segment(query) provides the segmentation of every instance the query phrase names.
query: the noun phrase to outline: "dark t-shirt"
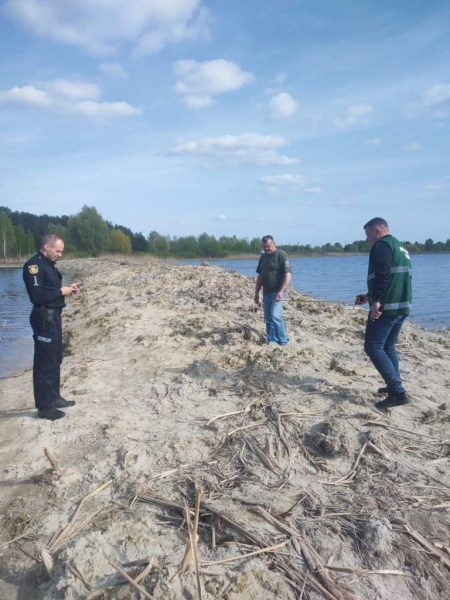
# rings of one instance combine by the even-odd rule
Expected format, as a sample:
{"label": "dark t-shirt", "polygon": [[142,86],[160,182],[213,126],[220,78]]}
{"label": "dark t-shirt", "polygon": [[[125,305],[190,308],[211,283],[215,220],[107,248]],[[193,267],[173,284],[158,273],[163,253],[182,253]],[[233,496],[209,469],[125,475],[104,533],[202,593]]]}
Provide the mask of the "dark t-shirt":
{"label": "dark t-shirt", "polygon": [[256,272],[261,275],[263,290],[263,294],[265,295],[279,291],[282,286],[284,279],[284,275],[287,273],[292,273],[289,259],[284,251],[277,249],[273,253],[269,254],[265,253],[261,255]]}

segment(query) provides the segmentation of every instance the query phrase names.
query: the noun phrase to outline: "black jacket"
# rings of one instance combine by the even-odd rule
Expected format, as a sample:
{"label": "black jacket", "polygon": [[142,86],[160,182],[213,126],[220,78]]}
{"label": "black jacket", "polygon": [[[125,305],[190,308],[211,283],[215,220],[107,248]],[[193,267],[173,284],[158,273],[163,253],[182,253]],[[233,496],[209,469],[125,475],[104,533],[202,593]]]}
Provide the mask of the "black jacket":
{"label": "black jacket", "polygon": [[62,281],[62,277],[57,268],[56,263],[51,261],[39,252],[26,262],[23,268],[23,278],[31,303],[37,307],[45,306],[49,308],[61,308],[65,306],[64,297],[61,292]]}

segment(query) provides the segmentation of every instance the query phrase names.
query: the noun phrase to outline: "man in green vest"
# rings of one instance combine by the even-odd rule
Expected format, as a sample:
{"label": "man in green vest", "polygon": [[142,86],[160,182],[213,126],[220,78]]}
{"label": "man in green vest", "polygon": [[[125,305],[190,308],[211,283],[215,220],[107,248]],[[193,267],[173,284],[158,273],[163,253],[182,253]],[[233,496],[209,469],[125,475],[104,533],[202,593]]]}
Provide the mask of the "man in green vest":
{"label": "man in green vest", "polygon": [[359,294],[356,298],[356,304],[363,304],[369,301],[369,315],[366,327],[364,349],[387,386],[379,389],[377,393],[387,393],[387,397],[374,405],[380,410],[407,404],[411,401],[402,384],[399,367],[399,359],[396,349],[396,343],[404,321],[410,313],[412,298],[412,271],[409,253],[389,231],[388,223],[383,218],[372,218],[364,227],[368,242],[371,247],[368,272],[368,294]]}

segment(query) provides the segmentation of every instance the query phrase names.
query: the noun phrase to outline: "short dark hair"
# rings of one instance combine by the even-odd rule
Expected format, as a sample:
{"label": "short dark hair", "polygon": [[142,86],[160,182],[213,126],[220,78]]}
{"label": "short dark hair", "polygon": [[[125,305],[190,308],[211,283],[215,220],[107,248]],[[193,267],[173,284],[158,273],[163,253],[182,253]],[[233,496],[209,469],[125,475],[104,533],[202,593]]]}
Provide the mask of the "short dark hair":
{"label": "short dark hair", "polygon": [[272,240],[272,241],[274,240],[273,236],[269,235],[267,235],[261,238],[263,239],[261,240],[263,244],[267,243],[267,241]]}
{"label": "short dark hair", "polygon": [[377,227],[389,229],[388,222],[384,219],[379,217],[375,217],[367,222],[364,226],[363,229]]}
{"label": "short dark hair", "polygon": [[61,240],[62,241],[63,241],[61,237],[55,234],[51,233],[47,234],[42,238],[41,243],[41,247],[42,249],[45,245],[49,245],[50,247],[54,247],[57,241]]}

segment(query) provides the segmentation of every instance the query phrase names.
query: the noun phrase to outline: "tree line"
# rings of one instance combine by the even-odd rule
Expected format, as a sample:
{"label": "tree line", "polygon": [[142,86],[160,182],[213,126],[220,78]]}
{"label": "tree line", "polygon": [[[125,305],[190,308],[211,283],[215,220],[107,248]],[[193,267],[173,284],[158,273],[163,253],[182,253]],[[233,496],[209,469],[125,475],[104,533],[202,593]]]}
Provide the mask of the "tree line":
{"label": "tree line", "polygon": [[[84,206],[78,214],[70,216],[62,216],[36,215],[25,212],[13,211],[6,207],[0,207],[0,254],[5,264],[7,258],[21,260],[34,254],[39,247],[41,238],[48,233],[53,233],[65,240],[65,254],[77,257],[98,256],[105,253],[127,254],[136,253],[147,253],[162,257],[187,258],[221,258],[233,255],[258,254],[261,249],[261,238],[250,239],[225,236],[217,237],[204,233],[198,236],[170,237],[152,230],[146,237],[142,232],[136,233],[126,227],[104,220],[95,207]],[[324,254],[367,253],[370,249],[365,239],[343,245],[338,242],[319,246],[298,243],[277,246],[290,254],[301,254],[305,255]],[[423,252],[450,252],[450,238],[445,242],[435,242],[428,238],[425,243],[404,241],[403,246],[412,253]]]}

